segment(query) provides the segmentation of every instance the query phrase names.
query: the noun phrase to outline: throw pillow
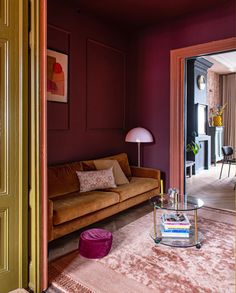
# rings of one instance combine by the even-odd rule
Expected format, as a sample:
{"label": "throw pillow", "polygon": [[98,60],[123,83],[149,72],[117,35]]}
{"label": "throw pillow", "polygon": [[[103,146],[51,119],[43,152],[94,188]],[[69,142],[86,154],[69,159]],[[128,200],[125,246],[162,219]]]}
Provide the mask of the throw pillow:
{"label": "throw pillow", "polygon": [[113,160],[117,160],[120,165],[121,168],[124,173],[127,177],[128,178],[132,176],[131,170],[129,164],[128,157],[126,153],[123,153],[119,154],[103,158],[104,159]]}
{"label": "throw pillow", "polygon": [[93,191],[91,190],[101,189],[114,188],[118,186],[116,186],[113,174],[112,167],[110,168],[105,170],[89,171],[78,171],[76,172],[79,179],[80,185],[80,192]]}
{"label": "throw pillow", "polygon": [[111,167],[113,167],[113,172],[115,180],[116,185],[120,185],[129,183],[128,179],[127,178],[121,168],[117,160],[108,160],[103,159],[99,160],[94,160],[94,165],[96,166],[97,170],[107,169]]}

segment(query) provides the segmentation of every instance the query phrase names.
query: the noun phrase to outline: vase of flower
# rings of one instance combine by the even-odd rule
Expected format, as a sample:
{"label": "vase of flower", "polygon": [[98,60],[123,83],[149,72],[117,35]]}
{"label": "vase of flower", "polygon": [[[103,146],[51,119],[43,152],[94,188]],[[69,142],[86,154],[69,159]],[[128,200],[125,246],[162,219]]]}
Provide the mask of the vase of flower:
{"label": "vase of flower", "polygon": [[221,126],[223,125],[222,120],[222,115],[225,109],[227,104],[225,104],[222,106],[219,105],[215,107],[210,109],[210,118],[212,119],[213,125],[214,126]]}
{"label": "vase of flower", "polygon": [[222,126],[222,115],[217,115],[213,117],[213,126]]}

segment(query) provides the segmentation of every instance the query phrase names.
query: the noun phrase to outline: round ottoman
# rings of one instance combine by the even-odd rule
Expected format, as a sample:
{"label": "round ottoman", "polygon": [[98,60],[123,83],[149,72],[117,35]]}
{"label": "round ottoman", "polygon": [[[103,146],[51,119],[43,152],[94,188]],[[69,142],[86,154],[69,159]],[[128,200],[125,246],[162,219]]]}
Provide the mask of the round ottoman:
{"label": "round ottoman", "polygon": [[111,248],[112,242],[112,233],[106,230],[98,228],[94,228],[85,231],[81,233],[79,243],[79,253],[83,256],[90,259],[101,258],[107,255],[109,252]]}

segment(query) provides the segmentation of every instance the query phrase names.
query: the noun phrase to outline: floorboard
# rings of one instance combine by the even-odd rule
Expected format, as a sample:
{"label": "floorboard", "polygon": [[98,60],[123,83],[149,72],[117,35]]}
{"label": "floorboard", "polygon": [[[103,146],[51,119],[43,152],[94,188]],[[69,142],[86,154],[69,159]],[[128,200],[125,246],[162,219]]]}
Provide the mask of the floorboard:
{"label": "floorboard", "polygon": [[227,209],[231,210],[235,210],[235,198],[236,192],[234,188],[236,182],[235,171],[235,166],[231,166],[230,178],[228,175],[228,165],[225,165],[223,171],[221,180],[219,177],[221,167],[221,163],[217,163],[215,167],[213,164],[209,170],[202,170],[199,174],[191,176],[191,178],[187,177],[186,184],[186,188],[187,194],[193,196],[201,198],[204,202],[206,206],[217,208]]}

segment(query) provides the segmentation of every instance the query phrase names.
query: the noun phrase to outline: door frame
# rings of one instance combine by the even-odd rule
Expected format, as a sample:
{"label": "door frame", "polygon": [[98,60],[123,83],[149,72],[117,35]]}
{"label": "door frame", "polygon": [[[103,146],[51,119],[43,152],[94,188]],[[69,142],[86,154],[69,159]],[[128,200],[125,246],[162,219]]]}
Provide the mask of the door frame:
{"label": "door frame", "polygon": [[236,48],[236,37],[229,38],[210,42],[187,47],[173,50],[171,50],[170,63],[170,81],[171,79],[170,88],[170,155],[169,153],[170,161],[169,167],[170,173],[170,186],[179,188],[181,194],[184,194],[184,100],[185,78],[185,59],[187,58],[220,52],[235,50]]}
{"label": "door frame", "polygon": [[30,66],[30,105],[29,109],[30,117],[30,139],[29,143],[30,147],[29,164],[30,176],[29,180],[30,188],[29,198],[30,216],[30,244],[29,283],[29,288],[36,292],[41,292],[48,287],[48,276],[47,219],[47,134],[46,83],[46,49],[47,45],[46,40],[47,10],[47,0],[31,0],[30,3]]}

